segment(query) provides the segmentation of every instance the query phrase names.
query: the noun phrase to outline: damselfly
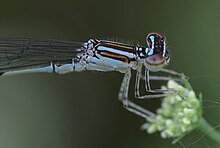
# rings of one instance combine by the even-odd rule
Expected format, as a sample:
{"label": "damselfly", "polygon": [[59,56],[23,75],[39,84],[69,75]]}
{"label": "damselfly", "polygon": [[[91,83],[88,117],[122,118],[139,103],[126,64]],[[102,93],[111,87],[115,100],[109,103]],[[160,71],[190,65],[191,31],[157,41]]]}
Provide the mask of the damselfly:
{"label": "damselfly", "polygon": [[[124,77],[122,81],[119,93],[119,99],[123,104],[126,109],[142,117],[147,118],[153,115],[143,108],[128,100],[128,93],[131,76],[131,70],[136,70],[135,97],[139,99],[145,99],[165,96],[169,90],[151,89],[149,71],[161,71],[176,75],[180,74],[170,70],[163,69],[163,67],[169,63],[169,55],[167,50],[165,37],[159,33],[149,33],[146,39],[147,43],[147,47],[129,45],[122,43],[105,40],[91,39],[84,43],[53,40],[38,40],[29,38],[13,39],[0,39],[0,73],[4,75],[17,73],[38,72],[49,72],[63,74],[70,72],[78,72],[86,70],[91,70],[107,72],[108,71],[115,71],[124,73]],[[144,75],[146,91],[154,94],[141,96],[139,92],[139,88],[143,67],[145,70],[145,75]],[[154,79],[161,79],[166,80],[166,78],[160,77],[154,77]]]}

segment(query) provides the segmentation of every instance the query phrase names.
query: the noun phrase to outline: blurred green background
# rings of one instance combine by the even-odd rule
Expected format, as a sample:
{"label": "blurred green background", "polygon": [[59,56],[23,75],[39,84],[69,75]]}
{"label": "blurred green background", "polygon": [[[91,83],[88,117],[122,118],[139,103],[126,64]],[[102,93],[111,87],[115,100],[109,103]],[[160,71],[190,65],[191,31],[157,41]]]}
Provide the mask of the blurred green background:
{"label": "blurred green background", "polygon": [[[204,98],[204,112],[203,116],[214,126],[220,122],[219,111],[219,105],[214,103],[209,103],[211,100],[220,102],[220,86],[219,82],[220,78],[220,52],[219,48],[220,38],[220,1],[215,0],[211,1],[200,0],[190,1],[175,1],[177,0],[157,1],[143,0],[137,1],[113,0],[109,1],[101,0],[86,1],[66,0],[40,0],[36,1],[28,0],[9,0],[0,2],[0,37],[27,37],[57,39],[75,41],[86,41],[90,38],[97,38],[102,39],[109,38],[122,39],[126,41],[133,41],[142,45],[146,45],[145,40],[146,35],[150,32],[161,32],[166,35],[168,42],[168,47],[171,52],[171,63],[168,68],[184,73],[190,77],[190,81],[197,93],[202,91]],[[179,143],[171,145],[172,140],[162,140],[158,134],[149,135],[145,132],[138,129],[144,122],[144,120],[125,110],[117,98],[118,92],[123,75],[119,73],[112,72],[108,73],[88,72],[82,72],[63,75],[51,74],[28,74],[6,77],[0,79],[0,148],[111,148],[145,148],[149,147],[164,148],[177,148],[189,145],[190,148],[199,147],[219,147],[205,136],[191,146],[190,144],[199,138],[202,134],[197,130],[183,139],[183,146]],[[153,112],[161,104],[159,99],[136,101]],[[130,97],[133,97],[134,86],[132,82],[130,89]]]}

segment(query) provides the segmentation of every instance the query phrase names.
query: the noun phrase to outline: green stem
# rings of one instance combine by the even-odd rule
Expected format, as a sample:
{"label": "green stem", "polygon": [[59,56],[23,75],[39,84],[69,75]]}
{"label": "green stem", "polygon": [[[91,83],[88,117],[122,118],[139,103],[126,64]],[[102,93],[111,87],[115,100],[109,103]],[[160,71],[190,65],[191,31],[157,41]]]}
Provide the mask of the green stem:
{"label": "green stem", "polygon": [[216,126],[217,127],[213,127],[203,118],[201,118],[200,123],[199,129],[203,131],[205,134],[207,136],[211,139],[220,144],[220,132],[219,132],[215,129],[220,126],[220,125]]}

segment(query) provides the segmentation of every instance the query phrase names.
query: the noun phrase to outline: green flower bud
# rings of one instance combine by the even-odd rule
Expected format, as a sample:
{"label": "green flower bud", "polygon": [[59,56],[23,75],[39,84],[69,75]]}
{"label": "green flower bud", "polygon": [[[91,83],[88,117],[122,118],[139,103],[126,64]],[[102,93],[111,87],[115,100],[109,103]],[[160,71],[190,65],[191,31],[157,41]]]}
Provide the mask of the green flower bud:
{"label": "green flower bud", "polygon": [[141,128],[144,129],[149,133],[159,132],[162,134],[160,134],[162,138],[175,138],[174,143],[181,139],[183,136],[190,132],[197,127],[198,127],[201,117],[202,106],[201,99],[197,98],[194,91],[192,90],[190,85],[186,79],[183,79],[183,82],[184,86],[183,86],[172,80],[168,81],[167,86],[162,86],[162,89],[175,89],[177,93],[173,93],[167,94],[167,95],[163,100],[161,106],[161,108],[157,109],[155,117],[153,117],[147,121],[147,123]]}

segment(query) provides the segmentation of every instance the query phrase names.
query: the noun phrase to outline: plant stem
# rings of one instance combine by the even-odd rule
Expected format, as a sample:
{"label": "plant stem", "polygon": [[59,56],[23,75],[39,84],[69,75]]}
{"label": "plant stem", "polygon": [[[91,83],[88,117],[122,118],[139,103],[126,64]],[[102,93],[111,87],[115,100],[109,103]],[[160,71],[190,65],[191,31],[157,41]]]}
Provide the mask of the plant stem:
{"label": "plant stem", "polygon": [[198,128],[206,134],[204,135],[206,135],[211,139],[216,142],[220,144],[220,132],[219,132],[215,129],[218,127],[220,127],[220,125],[219,125],[215,127],[213,127],[202,117],[200,121],[200,126]]}

